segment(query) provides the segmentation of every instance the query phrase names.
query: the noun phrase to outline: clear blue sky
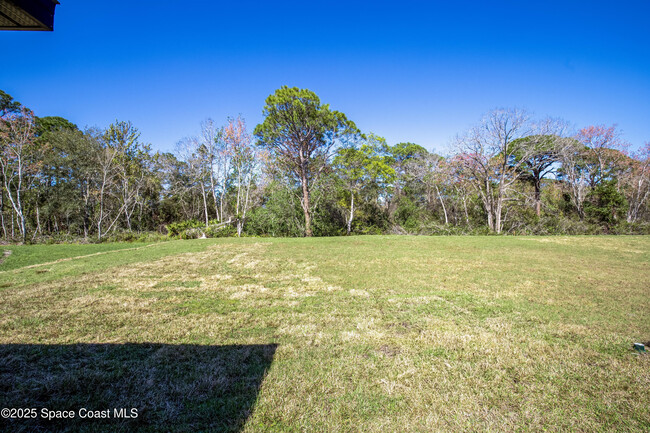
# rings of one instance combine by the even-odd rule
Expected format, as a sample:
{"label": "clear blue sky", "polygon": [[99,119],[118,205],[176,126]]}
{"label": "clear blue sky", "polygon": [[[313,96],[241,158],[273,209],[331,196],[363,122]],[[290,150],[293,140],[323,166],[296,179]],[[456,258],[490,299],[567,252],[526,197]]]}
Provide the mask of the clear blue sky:
{"label": "clear blue sky", "polygon": [[169,151],[180,138],[197,133],[200,121],[208,117],[222,123],[228,115],[242,114],[252,129],[260,120],[265,98],[282,84],[314,90],[332,108],[343,112],[363,130],[385,136],[389,142],[411,141],[442,153],[452,138],[479,120],[483,113],[495,107],[523,107],[540,117],[548,115],[564,118],[578,127],[594,124],[618,124],[635,149],[650,138],[650,0],[606,1],[355,2],[131,1],[62,0],[56,11],[54,32],[0,32],[0,87],[41,116],[60,115],[81,126],[106,126],[115,119],[133,121],[154,149]]}

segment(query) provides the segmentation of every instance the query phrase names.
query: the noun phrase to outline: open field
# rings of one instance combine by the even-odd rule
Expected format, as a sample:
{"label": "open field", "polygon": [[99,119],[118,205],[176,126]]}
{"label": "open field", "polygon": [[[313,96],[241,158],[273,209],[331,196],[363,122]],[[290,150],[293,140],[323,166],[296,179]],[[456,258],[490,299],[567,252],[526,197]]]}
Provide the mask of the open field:
{"label": "open field", "polygon": [[0,407],[72,409],[138,408],[137,419],[0,420],[0,430],[29,431],[37,427],[92,431],[215,431],[340,432],[517,431],[650,431],[650,355],[638,355],[630,348],[633,342],[650,340],[650,237],[401,237],[377,236],[305,239],[205,239],[113,248],[60,251],[61,246],[1,247],[15,251],[0,266]]}

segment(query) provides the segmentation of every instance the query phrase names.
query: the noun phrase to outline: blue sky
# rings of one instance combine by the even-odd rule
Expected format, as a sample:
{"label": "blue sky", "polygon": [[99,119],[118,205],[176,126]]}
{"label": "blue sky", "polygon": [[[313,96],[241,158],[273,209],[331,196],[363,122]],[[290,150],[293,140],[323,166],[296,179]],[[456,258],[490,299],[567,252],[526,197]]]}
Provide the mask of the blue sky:
{"label": "blue sky", "polygon": [[261,121],[265,98],[282,84],[312,89],[332,108],[343,112],[364,131],[383,135],[390,143],[412,141],[443,154],[452,138],[478,121],[483,113],[495,107],[524,107],[535,115],[561,117],[578,127],[594,124],[617,124],[634,149],[650,139],[650,2],[646,0],[610,1],[379,2],[331,2],[99,1],[62,0],[56,11],[54,32],[0,32],[0,87],[41,116],[60,115],[81,126],[106,126],[116,119],[133,121],[156,150],[171,151],[180,138],[197,133],[201,120],[210,117],[221,123],[229,116],[244,115],[251,129]]}

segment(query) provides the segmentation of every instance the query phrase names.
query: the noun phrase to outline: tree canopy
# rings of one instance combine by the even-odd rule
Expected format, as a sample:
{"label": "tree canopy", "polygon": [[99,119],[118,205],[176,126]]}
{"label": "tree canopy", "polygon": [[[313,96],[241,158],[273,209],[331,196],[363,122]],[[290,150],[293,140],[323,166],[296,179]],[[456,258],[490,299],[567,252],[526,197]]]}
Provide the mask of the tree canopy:
{"label": "tree canopy", "polygon": [[323,236],[361,234],[468,234],[513,233],[519,234],[650,233],[650,143],[631,153],[616,126],[592,125],[573,132],[563,120],[547,118],[538,120],[519,109],[495,109],[457,139],[457,145],[447,154],[435,154],[429,146],[406,141],[393,144],[377,134],[363,133],[346,115],[329,107],[311,90],[284,86],[266,98],[263,121],[250,132],[243,117],[227,117],[222,124],[209,118],[197,123],[199,134],[180,139],[174,153],[154,152],[154,145],[144,141],[135,123],[119,119],[104,127],[82,128],[59,116],[38,117],[6,93],[0,91],[0,232],[2,242],[130,240],[153,235],[187,237],[210,236]]}
{"label": "tree canopy", "polygon": [[256,126],[254,133],[258,140],[258,144],[271,152],[300,185],[302,190],[301,204],[304,212],[305,236],[312,236],[311,219],[312,206],[310,193],[314,183],[318,181],[330,158],[333,147],[349,140],[360,132],[354,123],[346,118],[345,114],[330,109],[329,104],[322,104],[318,96],[310,90],[283,86],[267,98],[263,113],[265,117],[263,123]]}

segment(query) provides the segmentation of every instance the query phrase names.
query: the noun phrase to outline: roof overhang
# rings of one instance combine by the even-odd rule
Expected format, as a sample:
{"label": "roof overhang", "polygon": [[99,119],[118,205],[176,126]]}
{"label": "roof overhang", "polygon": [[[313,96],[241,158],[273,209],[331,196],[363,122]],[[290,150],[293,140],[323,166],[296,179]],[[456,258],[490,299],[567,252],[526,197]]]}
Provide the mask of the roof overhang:
{"label": "roof overhang", "polygon": [[0,30],[12,30],[53,31],[55,7],[60,3],[56,0],[0,0]]}

